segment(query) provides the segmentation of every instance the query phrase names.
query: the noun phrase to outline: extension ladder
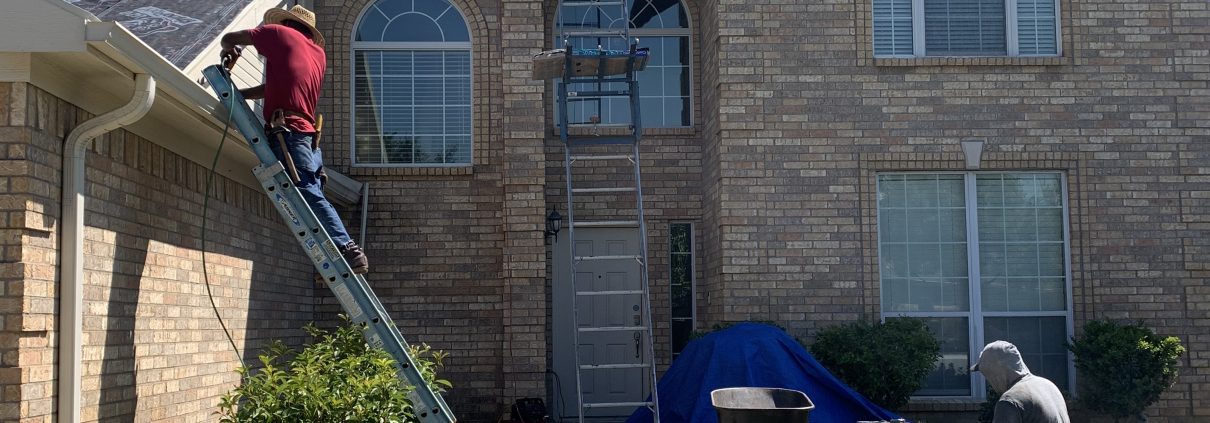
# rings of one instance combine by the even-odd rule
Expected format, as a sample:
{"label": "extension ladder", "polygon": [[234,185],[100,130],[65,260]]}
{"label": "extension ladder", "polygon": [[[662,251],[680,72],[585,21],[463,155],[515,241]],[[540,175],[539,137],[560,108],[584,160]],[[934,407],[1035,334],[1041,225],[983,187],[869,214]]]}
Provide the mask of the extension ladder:
{"label": "extension ladder", "polygon": [[362,326],[364,336],[370,345],[386,350],[394,359],[400,377],[415,388],[408,394],[421,423],[450,423],[456,421],[442,397],[434,392],[421,376],[408,352],[408,345],[363,276],[353,273],[327,232],[322,227],[281,164],[272,152],[262,123],[249,107],[230,79],[228,71],[217,64],[203,70],[205,78],[218,95],[221,103],[235,106],[229,112],[233,124],[246,138],[261,163],[253,171],[274,206],[352,321]]}
{"label": "extension ladder", "polygon": [[[647,407],[652,410],[655,423],[659,422],[659,403],[656,383],[647,256],[647,236],[642,197],[639,145],[642,131],[637,76],[639,61],[647,58],[640,55],[636,40],[629,36],[629,15],[625,0],[575,0],[561,2],[561,8],[574,7],[575,14],[596,15],[601,28],[564,28],[560,35],[565,48],[562,78],[557,84],[558,123],[564,154],[572,303],[574,320],[571,332],[574,344],[578,413],[579,422],[584,422],[587,414],[594,409]],[[579,255],[576,246],[576,229],[601,227],[631,228],[637,232],[638,250],[619,255]],[[615,402],[585,402],[584,380],[589,372],[596,378],[626,379],[622,373],[642,369],[642,392],[649,392],[651,397]],[[619,333],[630,333],[645,346],[638,362],[606,362],[597,354],[581,357],[580,342],[595,336],[604,337]],[[580,221],[576,219],[576,194],[633,196],[633,218],[623,210],[621,220]],[[642,309],[631,326],[595,326],[581,315],[583,304],[609,298],[622,296],[624,305],[637,298]],[[586,262],[607,263],[611,266],[638,266],[639,286],[591,290],[591,281],[577,281],[577,266]],[[610,187],[584,187],[574,178],[573,166],[577,163],[625,163],[632,168],[633,179]],[[628,103],[630,123],[605,122],[608,99]],[[570,122],[570,105],[573,101],[582,105],[595,103],[599,116],[586,122]],[[589,135],[571,134],[572,127],[589,131]],[[624,51],[606,51],[607,47],[621,44]],[[596,71],[585,73],[584,68],[596,62]],[[611,64],[623,63],[621,70]],[[602,129],[611,134],[601,136]]]}

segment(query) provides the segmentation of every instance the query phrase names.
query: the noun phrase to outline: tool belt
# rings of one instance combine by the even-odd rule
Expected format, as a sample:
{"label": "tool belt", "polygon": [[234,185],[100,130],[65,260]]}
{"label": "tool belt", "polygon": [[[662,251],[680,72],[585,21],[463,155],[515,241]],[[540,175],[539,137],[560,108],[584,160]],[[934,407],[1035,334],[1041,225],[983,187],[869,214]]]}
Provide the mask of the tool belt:
{"label": "tool belt", "polygon": [[[313,152],[318,149],[323,121],[322,114],[317,121],[311,121],[305,114],[279,108],[273,111],[270,119],[266,124],[266,131],[269,136],[277,139],[284,158],[284,164],[293,182],[297,184],[301,181],[296,167],[285,140],[285,134],[291,132],[286,123],[286,116],[298,117],[312,124],[315,129],[315,134],[312,138],[311,148]],[[321,166],[317,173],[321,187],[326,183],[327,176]]]}

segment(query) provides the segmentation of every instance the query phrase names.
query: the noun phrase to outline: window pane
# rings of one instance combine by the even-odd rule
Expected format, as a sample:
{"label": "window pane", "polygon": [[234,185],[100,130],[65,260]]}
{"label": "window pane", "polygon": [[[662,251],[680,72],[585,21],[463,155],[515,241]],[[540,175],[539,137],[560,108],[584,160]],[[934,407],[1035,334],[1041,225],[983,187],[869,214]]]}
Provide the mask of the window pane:
{"label": "window pane", "polygon": [[446,0],[380,0],[367,9],[358,23],[356,41],[385,42],[469,42],[469,30],[461,14]]}
{"label": "window pane", "polygon": [[1017,15],[1019,51],[1021,55],[1050,55],[1057,54],[1056,8],[1054,0],[1017,0]]}
{"label": "window pane", "polygon": [[672,350],[674,355],[679,354],[684,348],[689,341],[694,327],[692,319],[673,319],[671,326]]}
{"label": "window pane", "polygon": [[1053,382],[1061,389],[1067,390],[1067,369],[1067,351],[1063,344],[1067,341],[1066,317],[989,317],[984,319],[985,341],[989,343],[999,339],[1013,343],[1021,353],[1027,367],[1035,374],[1045,377]]}
{"label": "window pane", "polygon": [[1016,173],[1012,174],[981,174],[976,179],[980,242],[979,246],[982,304],[986,311],[1054,311],[1066,309],[1066,277],[1060,175],[1052,173],[1038,174]]}
{"label": "window pane", "polygon": [[671,299],[670,310],[672,330],[672,350],[674,354],[680,352],[687,342],[693,327],[693,282],[692,227],[689,223],[672,223],[670,227],[670,279]]}
{"label": "window pane", "polygon": [[921,312],[936,311],[969,311],[968,271],[963,175],[879,175],[879,234],[883,305],[885,310]]}
{"label": "window pane", "polygon": [[906,207],[906,193],[905,176],[901,175],[880,175],[878,178],[878,205],[880,209],[899,208]]}
{"label": "window pane", "polygon": [[415,163],[438,164],[469,163],[471,148],[471,90],[468,51],[413,51],[399,50],[377,51],[357,50],[354,56],[364,65],[354,70],[354,121],[357,162],[369,164],[411,164]]}
{"label": "window pane", "polygon": [[924,387],[915,395],[956,396],[971,395],[970,386],[969,368],[970,364],[968,318],[921,318],[941,344],[941,357],[935,370],[926,377]]}
{"label": "window pane", "polygon": [[874,52],[876,56],[896,56],[913,55],[912,20],[912,0],[873,0]]}
{"label": "window pane", "polygon": [[1007,54],[1004,0],[924,0],[925,49],[928,56],[982,56]]}

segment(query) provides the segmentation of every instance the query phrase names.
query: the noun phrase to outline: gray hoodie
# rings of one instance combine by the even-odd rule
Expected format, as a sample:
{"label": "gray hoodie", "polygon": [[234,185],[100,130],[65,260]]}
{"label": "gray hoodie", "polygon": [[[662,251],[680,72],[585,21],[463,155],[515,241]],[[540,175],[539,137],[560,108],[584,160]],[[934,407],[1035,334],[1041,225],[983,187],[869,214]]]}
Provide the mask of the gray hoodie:
{"label": "gray hoodie", "polygon": [[1070,423],[1064,399],[1057,387],[1047,379],[1031,374],[1016,347],[1011,343],[1004,341],[996,341],[987,345],[981,353],[978,361],[970,370],[982,372],[991,387],[1002,394],[995,407],[993,423]]}

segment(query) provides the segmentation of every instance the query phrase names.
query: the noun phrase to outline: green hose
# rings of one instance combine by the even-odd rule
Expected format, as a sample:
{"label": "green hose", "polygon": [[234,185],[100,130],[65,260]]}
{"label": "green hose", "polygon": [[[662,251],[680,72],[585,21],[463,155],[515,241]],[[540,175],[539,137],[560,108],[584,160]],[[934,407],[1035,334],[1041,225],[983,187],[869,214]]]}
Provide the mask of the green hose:
{"label": "green hose", "polygon": [[207,222],[208,209],[213,178],[216,172],[216,166],[227,137],[233,115],[235,96],[232,92],[228,106],[229,111],[218,148],[212,161],[206,181],[203,203],[201,230],[201,247],[204,283],[208,297],[216,316],[242,367],[248,368],[230,332],[224,323],[213,296],[208,275],[206,256]]}

